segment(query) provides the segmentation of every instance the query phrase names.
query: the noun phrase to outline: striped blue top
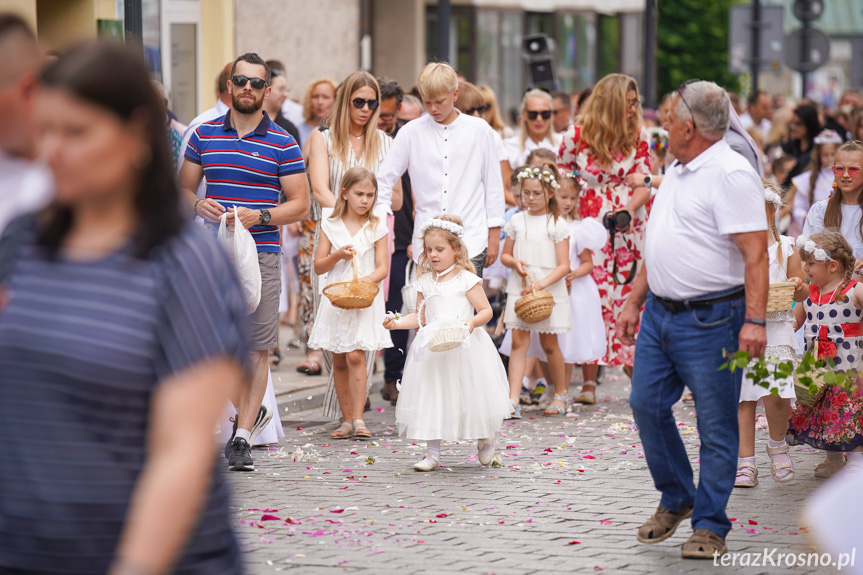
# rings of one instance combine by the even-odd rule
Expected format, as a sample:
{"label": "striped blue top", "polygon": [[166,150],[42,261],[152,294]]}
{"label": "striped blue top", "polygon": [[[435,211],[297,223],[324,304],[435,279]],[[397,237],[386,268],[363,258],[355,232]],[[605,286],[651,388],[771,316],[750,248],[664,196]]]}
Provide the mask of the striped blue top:
{"label": "striped blue top", "polygon": [[[189,141],[185,156],[186,160],[201,165],[207,182],[206,197],[216,200],[226,208],[240,206],[252,209],[270,209],[277,206],[281,189],[279,177],[304,172],[305,168],[301,151],[294,138],[273,122],[264,110],[262,120],[253,132],[241,137],[230,121],[231,109],[223,116],[198,126]],[[253,226],[250,230],[260,252],[280,252],[279,228],[273,225],[263,226]]]}
{"label": "striped blue top", "polygon": [[[170,376],[214,357],[231,357],[246,365],[245,307],[235,272],[209,233],[192,224],[147,260],[136,259],[127,247],[98,261],[85,263],[49,256],[35,242],[33,228],[19,225],[19,217],[0,239],[0,285],[5,287],[9,300],[0,313],[0,463],[0,573],[105,574],[112,561],[135,485],[145,463],[148,426],[154,391]],[[222,473],[214,472],[200,516],[179,560],[176,574],[232,574],[242,572],[239,548],[230,526],[228,490]]]}

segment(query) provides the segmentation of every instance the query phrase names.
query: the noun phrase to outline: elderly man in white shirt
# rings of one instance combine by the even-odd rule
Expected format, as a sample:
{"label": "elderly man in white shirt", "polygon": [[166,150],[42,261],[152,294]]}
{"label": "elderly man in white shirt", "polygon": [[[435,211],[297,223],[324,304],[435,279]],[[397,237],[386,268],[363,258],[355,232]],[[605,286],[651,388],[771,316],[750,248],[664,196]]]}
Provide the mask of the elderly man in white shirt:
{"label": "elderly man in white shirt", "polygon": [[405,171],[410,174],[415,212],[412,254],[415,261],[423,250],[418,231],[423,222],[443,213],[459,216],[463,220],[465,231],[463,240],[480,277],[484,267],[488,267],[497,259],[500,240],[500,229],[504,223],[505,200],[498,153],[493,130],[483,119],[462,114],[453,106],[458,94],[458,81],[454,70],[445,63],[432,63],[425,67],[418,81],[427,115],[404,125],[398,133],[378,173],[379,204],[390,205],[393,187]]}
{"label": "elderly man in white shirt", "polygon": [[[670,152],[676,157],[657,193],[646,233],[645,265],[617,321],[618,336],[625,344],[634,342],[640,307],[645,305],[636,347],[630,402],[654,482],[662,497],[656,513],[638,530],[638,541],[654,544],[671,536],[681,521],[692,515],[693,534],[682,548],[682,557],[711,559],[726,552],[725,536],[732,527],[725,511],[735,480],[738,443],[737,413],[742,373],[719,369],[728,355],[742,349],[754,357],[762,356],[766,343],[765,319],[768,284],[767,224],[762,182],[749,163],[722,139],[728,127],[729,101],[725,90],[710,82],[697,81],[682,85],[674,96],[668,122]],[[680,398],[685,385],[693,392],[697,414],[700,446],[700,478],[696,489],[689,459],[671,409]]]}

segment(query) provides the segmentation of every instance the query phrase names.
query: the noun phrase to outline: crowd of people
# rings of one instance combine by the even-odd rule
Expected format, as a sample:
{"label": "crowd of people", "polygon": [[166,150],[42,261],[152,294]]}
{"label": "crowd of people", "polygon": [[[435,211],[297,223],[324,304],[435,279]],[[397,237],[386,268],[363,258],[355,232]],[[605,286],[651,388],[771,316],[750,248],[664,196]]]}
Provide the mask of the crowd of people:
{"label": "crowd of people", "polygon": [[[224,455],[231,471],[254,471],[252,445],[276,441],[263,430],[275,425],[270,371],[281,362],[280,321],[293,325],[307,350],[301,372],[328,377],[324,414],[337,425],[329,439],[372,438],[376,432],[363,421],[376,362],[384,360],[383,398],[395,405],[398,433],[427,444],[417,472],[439,469],[442,440],[475,440],[479,464],[491,464],[502,424],[536,403],[546,417],[562,417],[577,404],[596,404],[603,370],[619,366],[632,381],[630,402],[661,503],[636,536],[644,544],[664,541],[690,516],[694,532],[682,547],[683,557],[711,559],[726,552],[725,537],[732,526],[724,510],[734,488],[756,487],[755,413],[763,403],[769,425],[768,453],[771,479],[784,484],[795,477],[791,446],[805,444],[826,452],[818,478],[863,465],[863,391],[832,386],[811,406],[796,401],[792,378],[774,378],[771,391],[719,366],[735,351],[784,360],[811,349],[838,371],[854,373],[863,354],[863,287],[863,99],[848,91],[833,109],[754,92],[739,109],[739,98],[709,81],[689,81],[664,98],[658,110],[644,109],[636,79],[613,73],[580,94],[527,89],[514,127],[506,126],[493,89],[472,84],[445,63],[428,63],[411,89],[364,71],[308,84],[302,103],[292,101],[285,64],[247,52],[225,66],[217,80],[217,104],[184,126],[171,114],[165,89],[155,89],[141,60],[115,44],[83,44],[45,62],[31,29],[15,15],[0,18],[4,116],[0,160],[5,208],[0,223],[0,455],[23,463],[23,476],[0,489],[0,568],[16,570],[130,573],[238,573],[241,555],[230,529],[224,475],[212,472],[212,429],[231,402]],[[256,250],[261,298],[248,313],[238,273],[213,239],[220,227],[249,230]],[[678,400],[695,402],[701,440],[698,485],[672,413]],[[794,283],[794,310],[766,313],[769,284]],[[340,303],[326,288],[347,285],[353,304]],[[584,377],[576,394],[569,389],[576,366]],[[23,521],[37,507],[44,521]]]}

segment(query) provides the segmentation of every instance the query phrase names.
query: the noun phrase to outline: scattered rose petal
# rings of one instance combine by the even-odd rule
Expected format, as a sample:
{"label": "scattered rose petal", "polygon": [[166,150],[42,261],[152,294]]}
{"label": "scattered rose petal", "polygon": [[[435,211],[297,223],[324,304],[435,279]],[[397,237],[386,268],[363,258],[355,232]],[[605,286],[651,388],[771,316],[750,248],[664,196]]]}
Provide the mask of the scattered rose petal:
{"label": "scattered rose petal", "polygon": [[580,544],[580,541],[571,541],[567,544],[570,545],[576,545]]}
{"label": "scattered rose petal", "polygon": [[344,509],[338,509],[334,510],[330,510],[330,513],[343,513],[344,511]]}
{"label": "scattered rose petal", "polygon": [[601,522],[600,523],[604,525],[607,524],[611,524],[612,522],[608,520],[601,520]]}
{"label": "scattered rose petal", "polygon": [[436,515],[437,518],[444,518],[448,516],[449,515],[445,513],[441,513]]}
{"label": "scattered rose petal", "polygon": [[758,522],[750,519],[748,522],[751,525],[758,525]]}
{"label": "scattered rose petal", "polygon": [[301,426],[299,426],[295,429],[298,431],[302,431],[304,428]]}
{"label": "scattered rose petal", "polygon": [[266,514],[260,518],[260,521],[281,520],[281,518],[274,515]]}

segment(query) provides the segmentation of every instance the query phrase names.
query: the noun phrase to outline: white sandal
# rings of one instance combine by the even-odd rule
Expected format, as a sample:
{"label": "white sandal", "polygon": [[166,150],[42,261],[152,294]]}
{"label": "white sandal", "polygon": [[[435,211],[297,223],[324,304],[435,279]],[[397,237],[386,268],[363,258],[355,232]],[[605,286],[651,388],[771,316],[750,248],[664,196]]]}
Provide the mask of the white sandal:
{"label": "white sandal", "polygon": [[758,485],[758,470],[754,464],[747,462],[743,462],[738,465],[734,486],[735,487],[750,488]]}
{"label": "white sandal", "polygon": [[481,465],[486,466],[490,464],[494,458],[495,454],[495,447],[493,439],[489,438],[484,439],[479,439],[477,443],[478,456],[478,460]]}
{"label": "white sandal", "polygon": [[[789,445],[786,444],[780,447],[772,448],[768,443],[766,450],[771,459],[771,475],[775,482],[784,483],[793,480],[795,475],[795,469],[789,453]],[[776,462],[774,456],[787,455],[787,461]],[[776,472],[786,470],[789,472],[783,476],[779,477]]]}

